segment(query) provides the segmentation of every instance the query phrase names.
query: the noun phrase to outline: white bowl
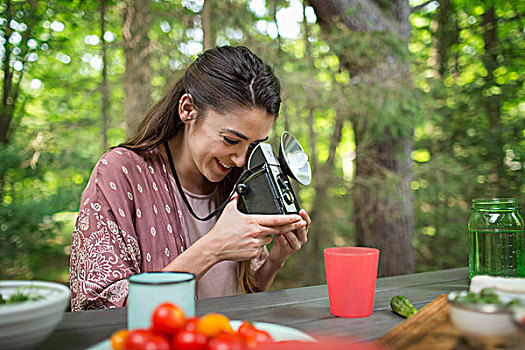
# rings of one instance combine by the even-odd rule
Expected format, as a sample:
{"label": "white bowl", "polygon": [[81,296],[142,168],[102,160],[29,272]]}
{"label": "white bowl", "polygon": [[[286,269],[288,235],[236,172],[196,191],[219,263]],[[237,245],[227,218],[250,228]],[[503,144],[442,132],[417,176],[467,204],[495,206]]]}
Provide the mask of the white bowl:
{"label": "white bowl", "polygon": [[26,301],[10,304],[0,305],[0,347],[3,349],[33,349],[47,337],[55,328],[62,318],[66,307],[69,301],[69,289],[65,286],[57,283],[38,281],[0,281],[0,292],[4,298],[8,297],[18,291],[24,292],[28,292],[32,295],[38,295],[44,298],[32,301]]}
{"label": "white bowl", "polygon": [[450,317],[452,322],[463,334],[472,345],[473,341],[476,345],[483,344],[490,344],[495,346],[511,344],[516,341],[517,329],[512,320],[512,311],[501,307],[495,304],[479,304],[460,302],[455,301],[456,296],[463,296],[467,294],[467,290],[462,292],[451,292],[448,297],[450,305]]}
{"label": "white bowl", "polygon": [[525,278],[515,277],[499,277],[483,275],[472,276],[469,288],[469,291],[475,293],[479,293],[486,288],[490,288],[497,294],[499,299],[503,302],[508,302],[516,299],[525,304]]}

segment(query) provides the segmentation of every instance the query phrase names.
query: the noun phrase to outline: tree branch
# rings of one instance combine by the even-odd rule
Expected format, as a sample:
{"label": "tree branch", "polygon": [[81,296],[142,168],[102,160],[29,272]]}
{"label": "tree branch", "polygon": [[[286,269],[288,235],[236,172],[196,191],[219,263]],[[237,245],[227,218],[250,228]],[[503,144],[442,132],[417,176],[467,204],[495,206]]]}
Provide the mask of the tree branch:
{"label": "tree branch", "polygon": [[[281,53],[282,49],[282,41],[278,24],[277,17],[276,19],[277,10],[278,0],[274,0],[273,5],[273,15],[272,17],[277,30],[277,36],[278,48],[278,52]],[[303,9],[305,7],[303,3]]]}
{"label": "tree branch", "polygon": [[[327,23],[340,21],[350,29],[356,31],[390,31],[394,33],[399,32],[398,24],[392,18],[385,15],[383,11],[371,0],[337,0],[326,3],[325,0],[309,0],[310,5],[313,7],[320,23]],[[342,14],[337,17],[331,14]]]}
{"label": "tree branch", "polygon": [[423,8],[435,0],[431,0],[424,2],[424,3],[417,6],[411,8],[411,13],[413,13],[419,11]]}
{"label": "tree branch", "polygon": [[[326,167],[332,168],[334,163],[337,149],[341,141],[343,124],[345,119],[344,116],[345,115],[344,110],[341,105],[341,102],[336,104],[336,118],[332,136],[330,140],[329,150],[328,157],[325,163]],[[338,90],[342,89],[336,81],[335,74],[331,74],[332,82],[335,86],[339,87]]]}

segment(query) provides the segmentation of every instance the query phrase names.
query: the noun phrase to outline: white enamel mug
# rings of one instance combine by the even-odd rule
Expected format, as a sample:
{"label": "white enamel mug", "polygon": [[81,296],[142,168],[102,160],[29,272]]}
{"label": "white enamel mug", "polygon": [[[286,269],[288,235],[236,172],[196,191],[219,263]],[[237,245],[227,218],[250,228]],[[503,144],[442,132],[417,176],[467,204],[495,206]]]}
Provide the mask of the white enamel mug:
{"label": "white enamel mug", "polygon": [[130,276],[129,281],[128,308],[127,313],[128,329],[144,328],[145,329],[149,328],[151,323],[151,316],[156,307],[162,303],[169,302],[178,306],[183,310],[186,317],[191,317],[195,316],[195,295],[196,279],[194,274],[183,272],[148,272]]}

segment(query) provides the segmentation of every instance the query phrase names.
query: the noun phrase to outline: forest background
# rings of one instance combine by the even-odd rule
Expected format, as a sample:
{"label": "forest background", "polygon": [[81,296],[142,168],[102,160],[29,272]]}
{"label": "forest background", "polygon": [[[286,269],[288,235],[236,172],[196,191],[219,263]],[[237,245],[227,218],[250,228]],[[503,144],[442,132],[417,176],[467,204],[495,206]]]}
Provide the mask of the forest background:
{"label": "forest background", "polygon": [[1,0],[0,9],[2,100],[0,112],[0,278],[53,280],[68,284],[70,241],[82,191],[97,160],[108,147],[121,143],[145,111],[203,50],[218,45],[246,45],[275,68],[283,84],[282,113],[269,136],[276,151],[281,130],[288,130],[295,134],[308,152],[313,169],[313,185],[295,188],[304,207],[309,211],[313,221],[307,246],[289,260],[272,287],[276,289],[324,283],[322,249],[329,246],[361,245],[381,248],[381,276],[466,266],[468,246],[467,224],[472,197],[519,197],[523,208],[525,193],[525,39],[525,2],[510,0],[409,0],[234,0],[222,1],[200,0],[71,0]]}

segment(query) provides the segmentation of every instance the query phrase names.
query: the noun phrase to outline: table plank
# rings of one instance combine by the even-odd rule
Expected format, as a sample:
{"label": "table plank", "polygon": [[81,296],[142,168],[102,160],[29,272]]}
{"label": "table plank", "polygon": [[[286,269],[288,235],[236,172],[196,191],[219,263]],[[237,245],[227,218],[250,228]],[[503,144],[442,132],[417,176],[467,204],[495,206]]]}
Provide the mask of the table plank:
{"label": "table plank", "polygon": [[[355,319],[333,317],[329,311],[326,285],[312,286],[244,295],[197,300],[196,307],[198,316],[210,312],[221,312],[233,319],[243,319],[289,325],[319,337],[334,337],[345,338],[349,341],[376,339],[404,320],[390,311],[389,302],[392,296],[400,294],[406,295],[417,308],[421,308],[441,294],[468,288],[468,268],[454,269],[383,278],[377,280],[374,312],[371,317]],[[38,349],[83,349],[108,338],[114,331],[126,327],[127,308],[120,308],[72,313],[67,312],[54,332]]]}

